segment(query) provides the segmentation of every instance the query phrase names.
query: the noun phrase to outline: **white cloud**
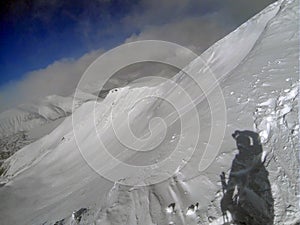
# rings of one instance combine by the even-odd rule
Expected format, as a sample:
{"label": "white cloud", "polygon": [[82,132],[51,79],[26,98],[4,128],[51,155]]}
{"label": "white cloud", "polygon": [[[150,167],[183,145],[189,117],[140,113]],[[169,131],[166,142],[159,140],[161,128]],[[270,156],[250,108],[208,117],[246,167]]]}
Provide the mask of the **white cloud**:
{"label": "white cloud", "polygon": [[28,102],[32,100],[54,94],[58,95],[65,96],[72,94],[76,88],[77,84],[86,68],[100,55],[105,51],[99,50],[97,51],[93,51],[87,54],[76,60],[74,59],[63,59],[55,62],[44,69],[37,70],[29,73],[21,80],[13,82],[1,88],[0,93],[0,111],[2,111],[20,104]]}

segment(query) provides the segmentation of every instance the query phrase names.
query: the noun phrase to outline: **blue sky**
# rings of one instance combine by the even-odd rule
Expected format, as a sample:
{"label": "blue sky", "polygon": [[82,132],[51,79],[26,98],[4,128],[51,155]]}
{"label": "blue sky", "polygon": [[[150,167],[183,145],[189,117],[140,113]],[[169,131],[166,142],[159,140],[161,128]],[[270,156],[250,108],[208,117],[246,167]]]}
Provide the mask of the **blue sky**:
{"label": "blue sky", "polygon": [[[27,1],[14,1],[7,1],[7,13],[2,14],[1,27],[1,44],[0,67],[1,74],[0,85],[14,79],[18,79],[27,72],[45,67],[54,61],[61,58],[78,57],[89,51],[99,48],[103,48],[108,49],[122,42],[129,35],[128,31],[123,31],[119,28],[117,36],[111,29],[113,27],[120,27],[119,20],[127,14],[135,1],[126,1],[122,0],[109,2],[88,0],[84,1],[75,0],[71,1],[54,2],[49,4],[45,1],[33,1],[29,4],[25,3]],[[102,30],[102,36],[96,33]]]}
{"label": "blue sky", "polygon": [[[125,42],[147,39],[157,39],[175,42],[190,48],[198,53],[202,52],[212,44],[237,27],[272,2],[273,0],[145,0],[36,0],[29,1],[22,0],[1,1],[0,28],[0,43],[1,47],[0,62],[0,104],[4,98],[8,102],[13,101],[10,94],[14,91],[15,99],[20,99],[15,104],[28,100],[33,96],[45,96],[49,94],[70,94],[72,86],[70,92],[62,91],[57,88],[52,88],[48,80],[56,80],[60,77],[66,82],[74,77],[74,86],[80,75],[68,75],[75,70],[82,72],[80,65],[84,68],[98,55],[105,51]],[[47,78],[49,88],[43,92],[37,92],[24,99],[20,97],[28,94],[33,88],[28,85],[29,81],[33,83],[42,77]],[[61,76],[58,67],[63,71]],[[42,86],[42,81],[37,83]]]}

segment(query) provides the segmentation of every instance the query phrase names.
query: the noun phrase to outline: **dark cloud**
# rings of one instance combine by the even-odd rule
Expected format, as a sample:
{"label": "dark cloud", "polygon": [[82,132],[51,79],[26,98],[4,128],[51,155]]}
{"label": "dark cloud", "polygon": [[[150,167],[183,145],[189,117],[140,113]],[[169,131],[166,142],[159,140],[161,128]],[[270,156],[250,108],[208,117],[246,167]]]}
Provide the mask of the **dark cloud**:
{"label": "dark cloud", "polygon": [[255,0],[251,1],[247,0],[162,0],[140,0],[138,4],[132,7],[131,12],[124,17],[121,21],[122,29],[136,30],[126,41],[142,40],[147,39],[158,39],[175,42],[186,46],[191,47],[199,53],[206,49],[212,44],[226,35],[253,16],[275,1],[276,0]]}
{"label": "dark cloud", "polygon": [[273,2],[276,2],[273,0],[251,0],[253,1],[245,0],[162,0],[141,0],[136,6],[132,7],[130,14],[124,17],[124,24],[130,26],[135,26],[140,28],[151,25],[159,25],[178,20],[180,20],[188,16],[197,16],[202,17],[209,14],[218,13],[222,13],[226,17],[231,17],[232,21],[236,21],[236,23],[242,23]]}
{"label": "dark cloud", "polygon": [[202,52],[215,42],[220,39],[257,13],[274,1],[272,0],[256,0],[252,1],[246,0],[166,0],[162,1],[158,0],[142,0],[134,8],[132,13],[123,18],[123,22],[124,26],[138,28],[138,32],[134,33],[127,41],[143,40],[148,39],[158,39],[175,42],[195,50],[200,54]]}
{"label": "dark cloud", "polygon": [[137,35],[135,34],[126,40],[128,42],[140,40],[156,39],[161,40],[173,42],[184,46],[189,48],[199,54],[201,53],[218,40],[226,34],[227,30],[219,23],[209,17],[204,18],[202,17],[190,17],[177,21],[159,26],[149,26],[145,28]]}
{"label": "dark cloud", "polygon": [[250,0],[252,1],[246,0],[228,0],[224,1],[227,3],[225,5],[226,11],[224,12],[229,14],[229,15],[232,19],[232,21],[236,21],[237,23],[241,23],[246,21],[248,19],[253,16],[266,7],[272,3],[276,1],[274,0]]}

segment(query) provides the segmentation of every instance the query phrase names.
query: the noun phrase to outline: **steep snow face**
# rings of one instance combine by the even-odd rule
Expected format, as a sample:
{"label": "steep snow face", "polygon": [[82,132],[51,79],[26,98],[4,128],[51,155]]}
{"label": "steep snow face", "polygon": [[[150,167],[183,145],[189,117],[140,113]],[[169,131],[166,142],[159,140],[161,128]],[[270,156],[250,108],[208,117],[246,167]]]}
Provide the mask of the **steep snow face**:
{"label": "steep snow face", "polygon": [[[231,136],[234,130],[254,129],[261,134],[275,205],[275,224],[296,224],[300,219],[297,195],[297,183],[299,162],[297,160],[299,123],[298,118],[298,83],[299,35],[297,22],[299,18],[299,1],[281,1],[270,6],[229,35],[215,44],[202,55],[188,66],[187,71],[195,71],[201,79],[205,77],[202,60],[206,61],[220,83],[225,99],[227,114],[226,134],[221,149],[210,166],[201,173],[198,169],[209,135],[211,124],[210,106],[194,82],[180,73],[173,78],[187,91],[197,106],[201,127],[199,143],[193,156],[188,162],[184,168],[175,168],[175,174],[164,182],[147,186],[137,186],[129,187],[108,181],[91,169],[81,155],[76,144],[80,142],[91,158],[104,164],[106,160],[97,138],[92,131],[96,123],[97,133],[112,150],[111,154],[124,162],[136,165],[148,165],[166,158],[180,141],[180,122],[177,115],[173,115],[169,105],[156,99],[147,99],[136,106],[131,105],[135,100],[153,93],[159,93],[177,100],[179,105],[184,103],[178,89],[169,89],[169,82],[154,85],[148,80],[111,91],[102,102],[87,102],[79,106],[73,115],[83,119],[73,128],[82,135],[75,139],[71,120],[69,116],[48,135],[25,147],[5,161],[6,173],[6,184],[0,188],[0,219],[5,224],[54,224],[57,220],[62,224],[141,225],[188,224],[219,224],[223,223],[220,202],[222,194],[219,176],[222,171],[229,171],[234,154],[235,144]],[[124,120],[132,125],[132,131],[140,137],[148,135],[148,119],[157,116],[167,118],[168,133],[155,152],[139,153],[131,151],[118,143],[110,127],[112,122]],[[117,170],[122,165],[112,164],[109,171],[119,171],[109,175],[124,179],[120,183],[133,182],[147,184],[153,177],[160,174],[145,170],[141,177],[137,172],[132,181],[127,171]],[[193,139],[195,118],[187,111],[185,117],[189,133],[184,139],[187,143]],[[128,122],[122,116],[122,112],[135,110]],[[182,152],[189,151],[189,145],[182,145]],[[97,116],[95,123],[89,120],[95,112]],[[158,140],[162,132],[158,130],[155,136]],[[111,118],[112,108],[118,109]],[[170,172],[173,168],[166,168],[166,172]],[[46,115],[54,115],[46,110]],[[150,141],[145,147],[152,146]],[[120,135],[127,136],[126,131]],[[209,93],[214,97],[214,92]]]}
{"label": "steep snow face", "polygon": [[[299,1],[282,1],[280,10],[275,18],[271,20],[251,51],[247,56],[243,63],[238,66],[222,84],[228,108],[228,125],[233,129],[237,128],[241,129],[246,128],[253,129],[260,133],[261,138],[267,158],[266,162],[272,187],[273,197],[275,201],[275,224],[296,224],[299,219],[299,189],[298,185],[299,175],[299,119],[298,115],[299,71]],[[239,111],[243,113],[236,114]]]}

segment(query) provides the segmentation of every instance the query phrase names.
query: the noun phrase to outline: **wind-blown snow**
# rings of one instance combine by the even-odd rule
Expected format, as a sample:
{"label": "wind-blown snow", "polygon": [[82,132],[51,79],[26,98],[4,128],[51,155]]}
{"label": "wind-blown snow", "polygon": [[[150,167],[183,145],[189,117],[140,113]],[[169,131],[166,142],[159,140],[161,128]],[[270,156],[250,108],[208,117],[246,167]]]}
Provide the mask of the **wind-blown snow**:
{"label": "wind-blown snow", "polygon": [[[71,117],[67,117],[50,134],[23,148],[4,162],[6,184],[0,188],[0,220],[4,224],[53,224],[57,221],[68,224],[78,222],[76,211],[83,209],[80,224],[118,225],[123,224],[133,225],[198,224],[221,224],[220,200],[222,196],[219,175],[222,171],[229,171],[234,154],[235,144],[230,135],[236,129],[253,129],[260,133],[263,140],[267,166],[275,204],[275,224],[295,224],[300,221],[298,198],[298,166],[299,126],[298,115],[299,35],[297,22],[299,18],[299,2],[286,0],[278,2],[270,6],[229,35],[215,44],[202,55],[188,66],[187,71],[196,71],[199,77],[205,76],[202,66],[201,60],[205,60],[219,81],[224,94],[227,111],[227,124],[225,137],[221,149],[213,163],[203,172],[198,172],[198,166],[209,136],[210,124],[209,105],[195,84],[190,79],[178,74],[173,78],[188,90],[199,111],[201,130],[201,137],[195,153],[186,166],[177,171],[173,177],[156,185],[131,187],[112,183],[96,174],[86,163],[78,150],[74,136]],[[111,106],[118,108],[118,112],[127,111],[136,98],[158,91],[181,101],[177,90],[168,90],[168,82],[153,86],[147,79],[144,83],[132,84],[110,92],[104,100],[96,104],[97,121],[96,125],[100,135],[107,140],[115,155],[132,164],[152,163],[167,156],[177,143],[180,132],[178,128],[178,117],[174,116],[167,125],[170,130],[166,138],[158,149],[160,154],[150,152],[147,157],[125,150],[117,142],[109,131]],[[29,114],[19,111],[15,114],[5,115],[6,121],[1,119],[0,134],[31,129],[40,125],[46,120],[54,120],[69,112],[71,101],[69,100],[38,106],[38,110],[27,110]],[[81,101],[73,115],[83,119],[74,127],[83,133],[80,140],[95,155],[95,159],[100,159],[97,138],[90,133],[95,126],[88,121],[93,112],[94,102]],[[143,119],[157,115],[165,118],[172,112],[168,105],[160,102],[156,99],[150,99],[137,107],[134,116],[132,129],[140,135],[147,134],[149,124]],[[38,122],[26,122],[27,115],[38,115]],[[175,203],[174,211],[168,212],[167,208],[171,203]],[[189,124],[193,125],[195,119],[190,117]],[[189,207],[199,202],[199,207]],[[128,171],[120,171],[120,176]]]}

